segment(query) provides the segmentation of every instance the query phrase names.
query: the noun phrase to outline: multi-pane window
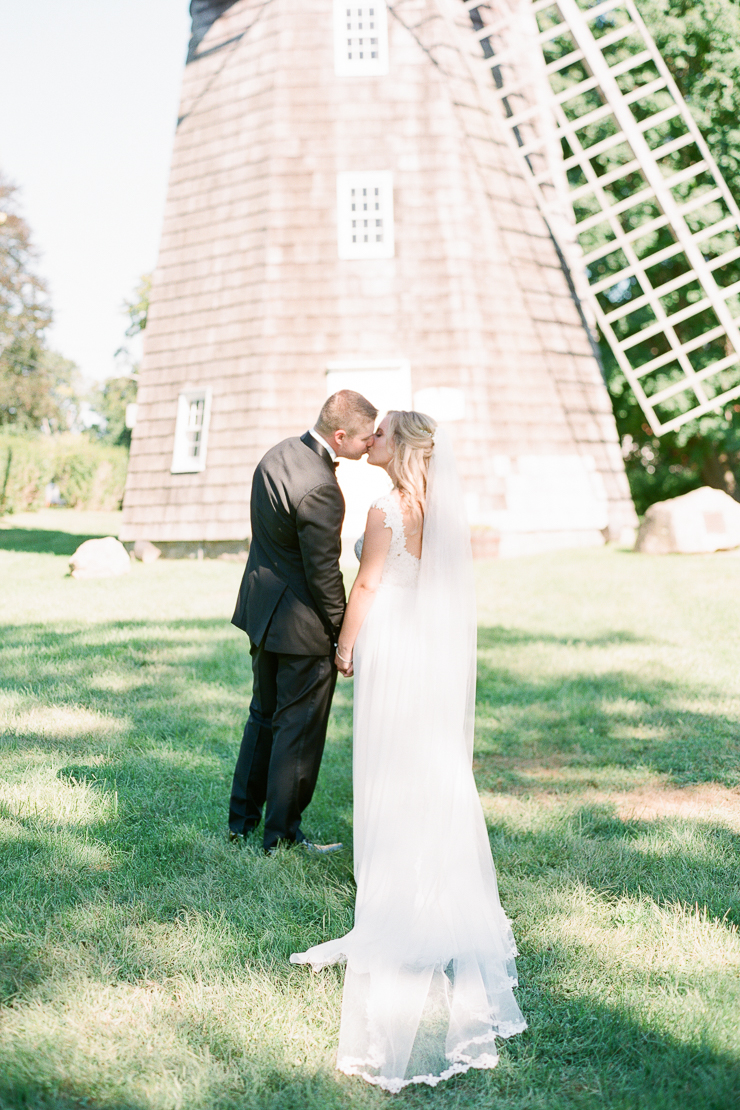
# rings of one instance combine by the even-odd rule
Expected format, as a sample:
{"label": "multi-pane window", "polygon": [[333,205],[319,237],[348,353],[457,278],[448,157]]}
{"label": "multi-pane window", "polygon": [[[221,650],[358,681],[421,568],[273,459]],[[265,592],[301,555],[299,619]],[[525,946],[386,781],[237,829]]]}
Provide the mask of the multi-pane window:
{"label": "multi-pane window", "polygon": [[349,3],[345,0],[334,0],[334,23],[335,73],[339,76],[386,75],[388,70],[387,14],[385,0],[368,4]]}
{"label": "multi-pane window", "polygon": [[379,258],[390,258],[394,256],[393,191],[392,173],[388,171],[369,172],[344,172],[337,175],[338,254],[341,259]]}
{"label": "multi-pane window", "polygon": [[171,472],[176,473],[198,472],[205,469],[211,394],[209,389],[185,391],[179,394],[175,435]]}

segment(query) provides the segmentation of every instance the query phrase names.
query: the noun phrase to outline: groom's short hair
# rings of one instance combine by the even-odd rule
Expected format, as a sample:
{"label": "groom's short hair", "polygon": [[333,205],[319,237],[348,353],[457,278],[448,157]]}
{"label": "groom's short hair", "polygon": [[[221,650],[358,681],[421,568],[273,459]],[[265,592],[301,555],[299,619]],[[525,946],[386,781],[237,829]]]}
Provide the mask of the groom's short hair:
{"label": "groom's short hair", "polygon": [[335,393],[328,398],[322,408],[315,426],[317,432],[326,438],[341,429],[351,436],[356,434],[365,421],[375,421],[378,411],[364,396],[354,391],[346,389]]}

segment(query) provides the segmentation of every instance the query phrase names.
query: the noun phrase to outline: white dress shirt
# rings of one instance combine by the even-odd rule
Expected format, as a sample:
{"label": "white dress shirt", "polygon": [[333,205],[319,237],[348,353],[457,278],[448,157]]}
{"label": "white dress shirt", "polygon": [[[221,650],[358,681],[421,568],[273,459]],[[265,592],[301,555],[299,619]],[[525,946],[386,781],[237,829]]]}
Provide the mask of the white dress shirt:
{"label": "white dress shirt", "polygon": [[332,462],[334,462],[337,457],[336,452],[324,438],[319,434],[315,428],[311,428],[308,433],[321,445],[329,452]]}

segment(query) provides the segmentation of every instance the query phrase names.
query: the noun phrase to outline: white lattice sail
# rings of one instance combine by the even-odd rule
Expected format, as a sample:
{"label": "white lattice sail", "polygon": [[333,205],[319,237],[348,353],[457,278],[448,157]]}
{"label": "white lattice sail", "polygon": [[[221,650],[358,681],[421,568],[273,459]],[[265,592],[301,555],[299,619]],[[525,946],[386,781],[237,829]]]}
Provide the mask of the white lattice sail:
{"label": "white lattice sail", "polygon": [[740,210],[632,0],[608,0],[588,6],[572,0],[499,0],[485,5],[473,0],[438,0],[439,12],[454,30],[483,119],[497,109],[569,269],[576,289],[591,319],[596,321],[657,436],[740,397]]}

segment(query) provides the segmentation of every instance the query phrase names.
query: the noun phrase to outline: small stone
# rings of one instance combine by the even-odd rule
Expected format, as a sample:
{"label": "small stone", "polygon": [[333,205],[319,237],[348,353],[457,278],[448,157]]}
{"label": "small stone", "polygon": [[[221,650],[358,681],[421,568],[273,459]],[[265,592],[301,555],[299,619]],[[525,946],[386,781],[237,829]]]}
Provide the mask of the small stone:
{"label": "small stone", "polygon": [[157,560],[161,555],[161,550],[148,540],[137,540],[134,545],[133,551],[135,558],[145,564],[150,564]]}
{"label": "small stone", "polygon": [[131,560],[124,546],[115,537],[108,537],[88,540],[81,544],[70,559],[70,569],[72,577],[79,579],[88,579],[114,577],[130,572]]}
{"label": "small stone", "polygon": [[693,553],[708,553],[740,547],[740,504],[723,491],[708,487],[703,487],[678,497],[653,504],[647,511],[638,531],[635,550],[646,554]]}

